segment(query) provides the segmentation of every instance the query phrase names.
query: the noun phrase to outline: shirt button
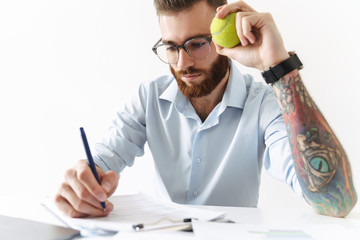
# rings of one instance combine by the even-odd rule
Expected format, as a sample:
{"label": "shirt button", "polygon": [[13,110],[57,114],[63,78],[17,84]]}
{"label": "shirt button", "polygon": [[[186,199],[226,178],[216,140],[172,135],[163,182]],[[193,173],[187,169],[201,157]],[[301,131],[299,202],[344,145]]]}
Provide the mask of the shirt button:
{"label": "shirt button", "polygon": [[193,192],[194,197],[195,196],[199,195],[198,194],[198,193],[195,189]]}
{"label": "shirt button", "polygon": [[201,160],[200,158],[197,158],[196,161],[197,164],[200,164]]}

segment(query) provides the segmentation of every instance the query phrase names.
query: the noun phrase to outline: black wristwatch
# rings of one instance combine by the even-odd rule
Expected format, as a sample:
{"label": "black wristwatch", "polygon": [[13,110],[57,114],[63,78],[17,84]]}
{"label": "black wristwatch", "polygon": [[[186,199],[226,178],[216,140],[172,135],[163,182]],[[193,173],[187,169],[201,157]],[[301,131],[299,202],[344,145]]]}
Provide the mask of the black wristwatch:
{"label": "black wristwatch", "polygon": [[303,67],[302,63],[294,52],[289,52],[290,56],[289,58],[280,63],[273,67],[270,67],[269,69],[262,72],[262,75],[267,84],[273,84],[279,80],[279,79],[295,69],[302,69]]}

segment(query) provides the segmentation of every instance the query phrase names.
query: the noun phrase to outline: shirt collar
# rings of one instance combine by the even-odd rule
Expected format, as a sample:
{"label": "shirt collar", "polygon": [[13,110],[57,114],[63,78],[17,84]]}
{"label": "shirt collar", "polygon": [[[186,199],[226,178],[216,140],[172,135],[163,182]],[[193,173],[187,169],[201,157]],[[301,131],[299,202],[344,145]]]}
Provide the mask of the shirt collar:
{"label": "shirt collar", "polygon": [[230,73],[229,78],[224,95],[222,100],[222,104],[224,104],[227,106],[231,107],[240,108],[242,109],[244,107],[247,95],[246,85],[244,77],[241,73],[239,69],[235,66],[235,64],[232,60],[230,63],[231,68],[230,69]]}
{"label": "shirt collar", "polygon": [[[238,68],[236,68],[234,63],[231,59],[230,64],[230,72],[229,79],[227,85],[221,104],[220,108],[226,108],[227,106],[232,107],[239,108],[243,108],[245,103],[247,94],[246,91],[246,86],[245,82],[244,77],[241,73]],[[179,89],[176,81],[174,76],[170,85],[166,89],[159,97],[160,98],[174,103],[181,112],[184,109],[188,103],[188,99],[183,95]]]}
{"label": "shirt collar", "polygon": [[168,101],[173,103],[180,112],[183,112],[187,104],[188,100],[181,92],[178,87],[177,81],[176,81],[174,77],[172,77],[172,80],[170,84],[165,90],[159,97],[159,99],[167,100]]}

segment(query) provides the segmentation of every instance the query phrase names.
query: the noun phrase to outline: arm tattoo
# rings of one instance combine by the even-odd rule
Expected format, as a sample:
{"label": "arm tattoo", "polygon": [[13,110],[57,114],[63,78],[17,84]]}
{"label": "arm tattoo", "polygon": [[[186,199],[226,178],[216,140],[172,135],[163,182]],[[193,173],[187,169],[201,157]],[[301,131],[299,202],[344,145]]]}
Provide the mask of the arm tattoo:
{"label": "arm tattoo", "polygon": [[308,202],[317,212],[327,215],[344,217],[350,211],[355,204],[357,199],[356,193],[353,184],[350,166],[345,152],[330,127],[314,102],[308,93],[297,70],[294,70],[275,83],[273,87],[284,116],[294,160],[295,169],[305,197]]}

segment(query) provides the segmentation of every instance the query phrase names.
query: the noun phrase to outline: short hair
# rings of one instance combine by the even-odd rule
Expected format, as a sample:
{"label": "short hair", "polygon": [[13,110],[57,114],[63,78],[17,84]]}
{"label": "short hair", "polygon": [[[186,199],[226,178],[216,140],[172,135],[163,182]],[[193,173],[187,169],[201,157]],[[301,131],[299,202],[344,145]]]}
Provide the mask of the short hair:
{"label": "short hair", "polygon": [[190,8],[196,4],[197,3],[203,1],[207,2],[208,5],[215,10],[216,10],[216,8],[225,4],[227,4],[227,0],[154,0],[154,5],[158,16],[163,15],[172,15],[183,10]]}

